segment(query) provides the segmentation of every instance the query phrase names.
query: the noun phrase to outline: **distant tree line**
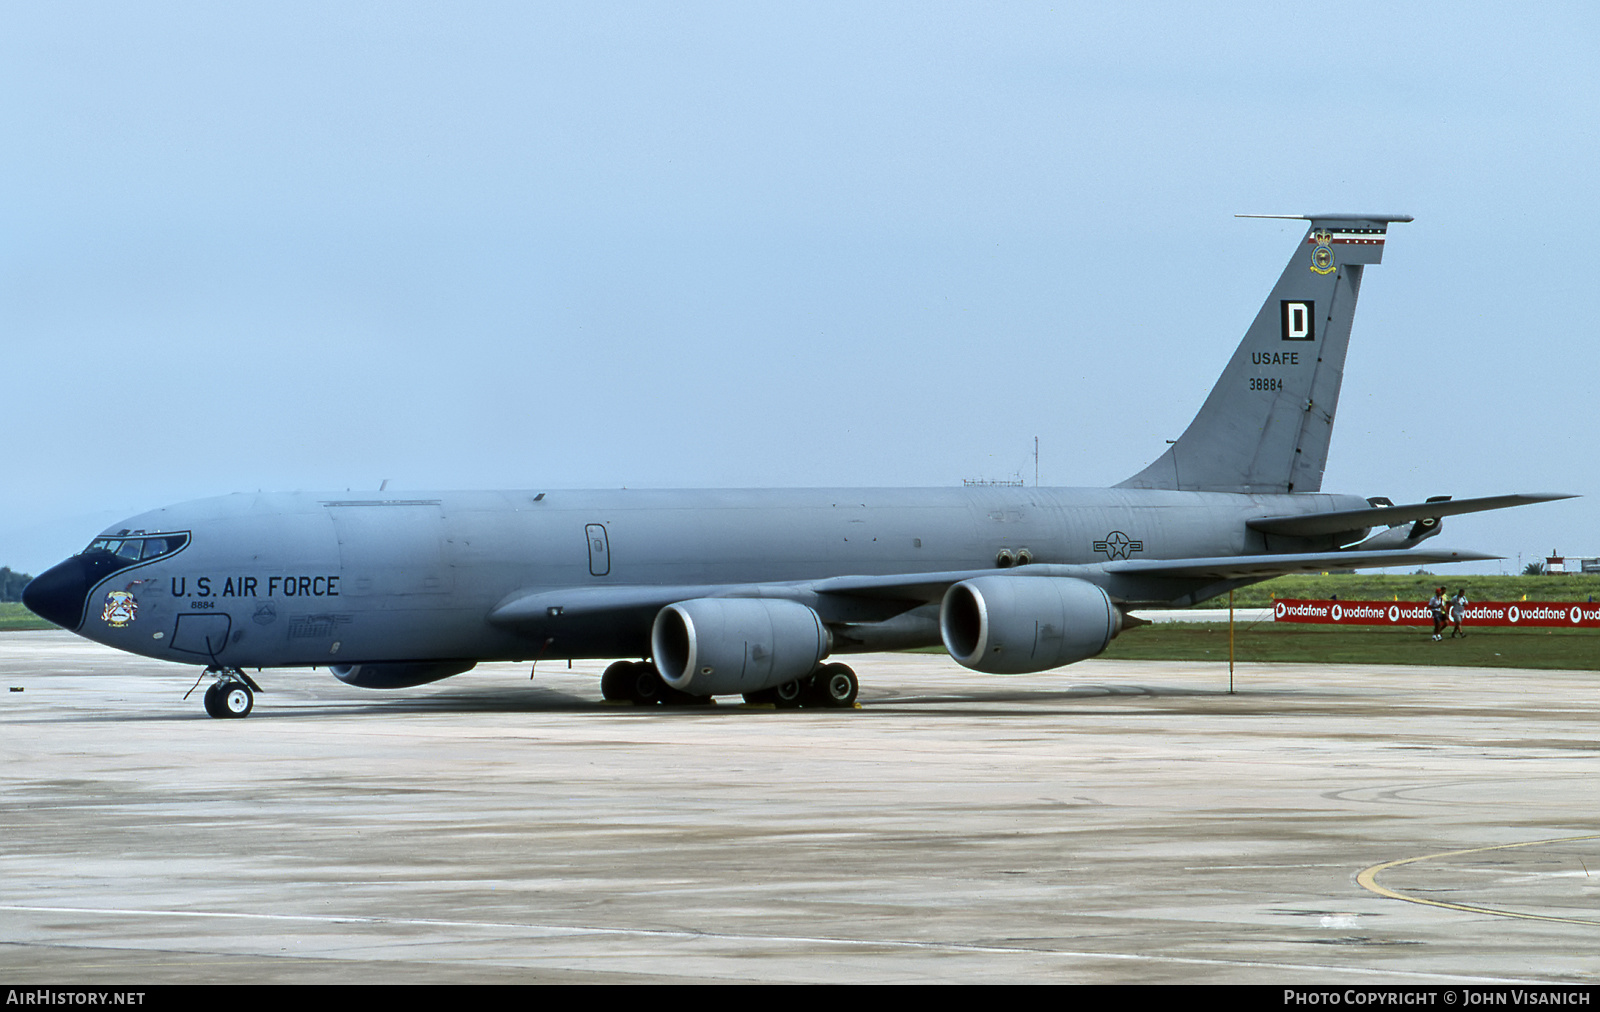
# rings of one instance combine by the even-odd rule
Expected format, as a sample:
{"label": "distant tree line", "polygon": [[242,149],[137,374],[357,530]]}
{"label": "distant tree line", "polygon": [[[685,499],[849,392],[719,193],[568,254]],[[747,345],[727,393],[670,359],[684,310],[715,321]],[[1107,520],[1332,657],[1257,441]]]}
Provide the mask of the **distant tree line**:
{"label": "distant tree line", "polygon": [[20,602],[23,589],[32,579],[31,575],[12,571],[7,567],[0,567],[0,602]]}

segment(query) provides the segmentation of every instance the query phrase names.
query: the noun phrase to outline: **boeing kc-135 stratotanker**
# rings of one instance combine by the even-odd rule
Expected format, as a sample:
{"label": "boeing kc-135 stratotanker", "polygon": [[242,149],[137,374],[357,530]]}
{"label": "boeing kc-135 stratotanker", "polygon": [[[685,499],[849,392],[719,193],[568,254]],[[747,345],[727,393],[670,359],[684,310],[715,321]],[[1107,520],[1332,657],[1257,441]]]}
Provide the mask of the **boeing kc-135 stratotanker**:
{"label": "boeing kc-135 stratotanker", "polygon": [[33,612],[88,639],[152,658],[207,665],[206,709],[213,717],[247,716],[259,688],[244,669],[327,666],[344,682],[372,688],[405,688],[465,672],[481,661],[617,658],[601,678],[605,698],[643,703],[696,702],[731,693],[784,706],[852,707],[859,689],[855,675],[836,655],[941,644],[959,664],[997,674],[1041,671],[1095,656],[1127,625],[1130,608],[1187,606],[1283,573],[1485,560],[1494,556],[1415,547],[1441,530],[1441,517],[1565,497],[1523,494],[1393,505],[1388,499],[1320,492],[1363,269],[1381,261],[1388,227],[1411,217],[1373,214],[1280,215],[1309,221],[1309,229],[1194,420],[1155,462],[1112,488],[786,489],[237,494],[157,509],[120,522],[28,585],[23,600]]}

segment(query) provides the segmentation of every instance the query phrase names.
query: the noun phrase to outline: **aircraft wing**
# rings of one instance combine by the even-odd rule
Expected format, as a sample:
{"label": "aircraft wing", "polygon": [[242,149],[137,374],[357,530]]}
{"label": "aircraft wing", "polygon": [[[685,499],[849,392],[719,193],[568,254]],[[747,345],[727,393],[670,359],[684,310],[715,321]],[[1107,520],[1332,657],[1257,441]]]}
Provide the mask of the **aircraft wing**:
{"label": "aircraft wing", "polygon": [[989,569],[889,576],[846,576],[816,581],[806,586],[817,594],[856,597],[874,597],[937,603],[951,584],[978,577],[1007,574],[1017,578],[1068,577],[1091,580],[1100,573],[1122,576],[1219,580],[1264,578],[1293,573],[1320,572],[1332,569],[1372,568],[1497,560],[1501,557],[1473,551],[1405,549],[1181,558],[1164,560],[1127,560],[1081,565],[1034,564],[1008,570]]}
{"label": "aircraft wing", "polygon": [[[503,600],[488,615],[489,622],[508,628],[553,618],[594,618],[621,621],[636,619],[648,624],[659,610],[671,604],[699,598],[752,597],[795,600],[817,609],[830,620],[869,621],[882,620],[921,604],[938,602],[951,584],[998,571],[990,569],[878,576],[846,576],[804,581],[732,584],[598,586],[519,592]],[[1089,566],[1036,566],[1039,575],[1084,575]]]}
{"label": "aircraft wing", "polygon": [[1570,494],[1548,493],[1522,493],[1350,510],[1343,510],[1263,518],[1247,521],[1247,527],[1269,534],[1296,536],[1313,536],[1339,533],[1356,529],[1398,525],[1402,523],[1576,497]]}
{"label": "aircraft wing", "polygon": [[[1468,551],[1412,549],[1402,549],[1232,556],[1158,560],[1129,560],[1077,565],[1037,564],[1007,570],[987,569],[873,576],[843,576],[791,585],[767,585],[763,596],[792,596],[781,588],[854,598],[879,598],[928,603],[939,602],[950,585],[971,578],[1008,573],[1016,576],[1090,578],[1099,573],[1135,576],[1198,578],[1217,580],[1243,579],[1338,569],[1372,568],[1496,560],[1501,557]],[[1305,536],[1341,532],[1361,527],[1389,526],[1417,520],[1576,497],[1558,493],[1526,493],[1268,518],[1248,522],[1249,526],[1267,533]]]}
{"label": "aircraft wing", "polygon": [[[648,625],[658,610],[675,603],[698,598],[767,598],[795,600],[814,608],[831,621],[878,621],[925,603],[938,602],[952,582],[995,573],[996,569],[884,576],[842,577],[806,581],[730,584],[598,586],[534,591],[514,594],[497,605],[488,615],[489,622],[508,628],[555,618],[580,619],[639,620]],[[1035,567],[1074,571],[1073,575],[1082,575],[1083,567]]]}
{"label": "aircraft wing", "polygon": [[[757,597],[796,600],[818,609],[829,620],[861,621],[883,619],[920,604],[939,602],[952,584],[979,577],[1007,574],[1015,578],[1068,577],[1093,580],[1096,575],[1222,580],[1263,578],[1290,573],[1494,560],[1500,557],[1468,551],[1411,549],[1380,551],[1346,551],[1152,560],[1128,560],[1082,565],[1035,564],[1008,570],[991,568],[906,574],[840,576],[806,581],[736,584],[600,586],[543,590],[513,594],[494,608],[488,616],[493,624],[510,627],[557,617],[649,621],[662,607],[690,599],[714,597]],[[870,614],[857,614],[859,607],[845,604],[850,601],[879,603]]]}
{"label": "aircraft wing", "polygon": [[[661,586],[649,585],[621,586],[611,585],[547,590],[516,594],[498,604],[488,615],[489,621],[497,625],[509,626],[556,617],[585,617],[640,612],[651,616],[667,605],[694,598],[732,596],[742,585],[721,585]],[[745,585],[743,589],[748,590],[760,585]]]}
{"label": "aircraft wing", "polygon": [[1118,575],[1215,579],[1221,580],[1262,578],[1293,573],[1318,572],[1334,569],[1369,568],[1495,560],[1502,557],[1468,551],[1414,549],[1382,551],[1344,551],[1161,560],[1132,560],[1111,562],[1101,566],[1105,572]]}

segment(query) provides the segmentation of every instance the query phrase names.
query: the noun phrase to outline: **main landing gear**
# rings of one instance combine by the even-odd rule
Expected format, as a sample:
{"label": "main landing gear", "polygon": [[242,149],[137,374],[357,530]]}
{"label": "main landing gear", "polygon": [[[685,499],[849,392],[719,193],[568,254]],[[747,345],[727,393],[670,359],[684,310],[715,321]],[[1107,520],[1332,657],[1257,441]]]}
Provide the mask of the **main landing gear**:
{"label": "main landing gear", "polygon": [[650,663],[619,661],[608,666],[601,677],[601,690],[604,699],[615,702],[630,701],[638,705],[653,705],[661,701],[662,695],[667,687]]}
{"label": "main landing gear", "polygon": [[262,691],[240,668],[214,666],[206,669],[206,674],[215,674],[216,680],[205,691],[203,700],[206,711],[212,718],[242,718],[248,716],[253,707],[254,692]]}
{"label": "main landing gear", "polygon": [[661,679],[654,665],[648,662],[630,662],[623,661],[611,664],[602,675],[601,686],[603,698],[609,701],[629,701],[637,705],[650,705],[685,706],[712,705],[715,701],[709,696],[697,696],[672,688]]}
{"label": "main landing gear", "polygon": [[[809,676],[743,696],[746,703],[775,705],[778,709],[807,708],[853,708],[859,692],[858,680],[852,669],[842,663],[824,664]],[[619,661],[609,666],[601,677],[601,693],[607,701],[630,701],[637,705],[709,705],[714,701],[708,696],[695,696],[672,688],[664,683],[653,665],[648,662]]]}
{"label": "main landing gear", "polygon": [[780,709],[807,708],[854,708],[859,690],[858,679],[851,668],[841,663],[832,663],[819,666],[811,675],[758,692],[745,694],[745,702],[755,704],[771,704]]}

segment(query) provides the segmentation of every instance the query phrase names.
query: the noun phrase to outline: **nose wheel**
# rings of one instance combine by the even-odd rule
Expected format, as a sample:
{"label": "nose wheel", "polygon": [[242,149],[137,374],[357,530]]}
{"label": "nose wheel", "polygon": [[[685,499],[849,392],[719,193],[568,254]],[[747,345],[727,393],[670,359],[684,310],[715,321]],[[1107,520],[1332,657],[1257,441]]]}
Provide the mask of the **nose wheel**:
{"label": "nose wheel", "polygon": [[216,668],[207,669],[207,673],[216,673],[216,680],[204,692],[203,701],[206,712],[213,718],[244,718],[253,710],[254,692],[260,690],[240,668]]}

